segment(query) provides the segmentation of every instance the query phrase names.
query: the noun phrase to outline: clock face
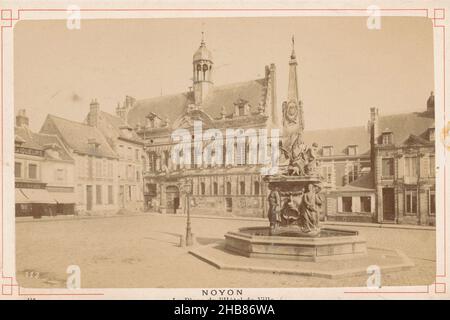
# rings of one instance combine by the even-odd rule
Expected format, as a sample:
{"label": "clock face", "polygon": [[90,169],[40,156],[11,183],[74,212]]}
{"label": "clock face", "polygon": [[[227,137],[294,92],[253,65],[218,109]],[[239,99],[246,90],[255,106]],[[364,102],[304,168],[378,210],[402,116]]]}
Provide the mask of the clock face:
{"label": "clock face", "polygon": [[292,101],[288,103],[286,111],[286,118],[293,121],[296,120],[298,113],[298,109],[297,104],[293,101]]}

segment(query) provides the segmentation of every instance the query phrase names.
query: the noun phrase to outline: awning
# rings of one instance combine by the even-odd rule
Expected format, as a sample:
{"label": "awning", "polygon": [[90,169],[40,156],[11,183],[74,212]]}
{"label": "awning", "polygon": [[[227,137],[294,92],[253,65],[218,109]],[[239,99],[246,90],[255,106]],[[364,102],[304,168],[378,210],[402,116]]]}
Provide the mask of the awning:
{"label": "awning", "polygon": [[16,188],[15,191],[15,203],[18,204],[24,204],[31,203],[30,201],[21,190],[20,188]]}
{"label": "awning", "polygon": [[28,203],[49,204],[55,204],[56,202],[50,194],[46,189],[21,189],[21,192],[27,197],[29,201]]}
{"label": "awning", "polygon": [[60,192],[50,192],[51,197],[59,204],[75,204],[76,202],[75,195],[74,193]]}

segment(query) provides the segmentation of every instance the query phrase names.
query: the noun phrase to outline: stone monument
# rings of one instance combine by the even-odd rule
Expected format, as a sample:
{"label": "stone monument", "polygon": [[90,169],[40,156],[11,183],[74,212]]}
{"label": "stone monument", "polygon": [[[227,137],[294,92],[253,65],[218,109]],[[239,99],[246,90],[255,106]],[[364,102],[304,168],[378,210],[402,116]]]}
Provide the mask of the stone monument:
{"label": "stone monument", "polygon": [[268,199],[268,215],[270,227],[262,227],[242,228],[235,232],[228,232],[225,236],[225,249],[250,257],[254,257],[316,261],[325,259],[346,258],[363,255],[367,252],[365,240],[359,236],[357,231],[342,230],[320,227],[319,219],[324,200],[320,192],[322,188],[321,179],[319,172],[319,161],[317,155],[318,146],[315,142],[308,146],[303,139],[304,124],[302,103],[298,97],[298,89],[296,68],[297,62],[293,47],[290,62],[288,93],[287,99],[282,106],[282,138],[280,149],[283,159],[279,161],[278,174],[265,176],[264,180],[268,183],[269,194]]}

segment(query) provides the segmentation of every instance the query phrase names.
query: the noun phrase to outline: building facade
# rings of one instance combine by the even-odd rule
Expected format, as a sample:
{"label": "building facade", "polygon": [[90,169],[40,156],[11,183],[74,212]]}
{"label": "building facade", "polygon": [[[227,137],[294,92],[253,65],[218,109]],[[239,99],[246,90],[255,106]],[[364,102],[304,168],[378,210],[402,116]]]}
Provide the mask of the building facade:
{"label": "building facade", "polygon": [[129,125],[119,117],[107,113],[100,110],[100,104],[94,99],[90,105],[90,109],[84,123],[77,122],[50,115],[46,119],[39,132],[57,135],[68,149],[75,162],[76,169],[75,176],[75,188],[77,199],[76,209],[79,214],[114,214],[120,210],[137,211],[143,211],[143,180],[142,175],[143,153],[143,143]]}
{"label": "building facade", "polygon": [[[259,129],[273,128],[276,120],[276,99],[275,82],[276,70],[273,64],[266,67],[264,78],[220,86],[216,86],[213,81],[214,64],[212,56],[203,39],[193,58],[193,86],[188,92],[142,100],[135,100],[128,97],[122,107],[117,109],[117,113],[136,129],[137,134],[145,141],[146,163],[144,174],[144,195],[147,208],[164,213],[184,213],[188,204],[184,187],[188,183],[192,192],[189,202],[191,212],[198,214],[223,215],[234,215],[260,217],[264,216],[266,203],[266,188],[262,180],[261,165],[254,161],[249,161],[253,151],[249,146],[249,140],[259,133]],[[177,162],[172,159],[172,152],[176,144],[171,136],[173,131],[186,130],[195,142],[189,148],[189,161]],[[234,143],[231,159],[227,159],[225,149],[217,151],[215,144],[225,140],[228,129],[239,130],[235,134],[245,140],[243,148]],[[210,163],[201,156],[197,162],[196,148],[212,150]],[[209,129],[214,129],[217,136],[211,137],[201,134]],[[196,129],[195,123],[201,123],[202,129]],[[265,152],[270,158],[270,148]],[[269,146],[270,142],[265,141],[265,147]]]}
{"label": "building facade", "polygon": [[71,155],[74,159],[76,168],[75,177],[75,184],[77,199],[76,211],[80,214],[108,213],[117,211],[117,172],[118,157],[110,147],[106,140],[99,130],[85,124],[72,121],[57,117],[52,115],[48,115],[41,129],[41,133],[48,133],[58,135],[65,145],[70,150]]}
{"label": "building facade", "polygon": [[36,217],[47,216],[52,216],[62,214],[74,214],[75,210],[74,169],[74,159],[72,158],[62,142],[56,135],[45,134],[32,132],[28,126],[29,120],[26,114],[26,110],[21,109],[16,117],[15,136],[15,186],[16,208],[16,216],[32,216]]}
{"label": "building facade", "polygon": [[435,165],[434,96],[432,92],[427,101],[427,109],[421,112],[381,116],[376,108],[371,108],[371,139],[373,160],[372,164],[375,177],[375,183],[377,195],[377,222],[384,223],[414,224],[425,225],[435,225],[436,208],[435,189],[435,177],[436,169]]}

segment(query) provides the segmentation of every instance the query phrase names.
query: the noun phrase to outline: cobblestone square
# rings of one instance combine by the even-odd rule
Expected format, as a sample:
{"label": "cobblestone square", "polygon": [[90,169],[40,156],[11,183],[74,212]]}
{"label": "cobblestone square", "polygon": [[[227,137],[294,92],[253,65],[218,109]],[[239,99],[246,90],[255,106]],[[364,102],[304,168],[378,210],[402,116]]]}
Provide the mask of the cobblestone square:
{"label": "cobblestone square", "polygon": [[[57,288],[66,287],[67,267],[74,264],[81,268],[81,288],[193,288],[224,287],[232,288],[259,287],[321,287],[366,286],[367,276],[359,276],[334,279],[328,279],[306,276],[231,270],[221,270],[191,255],[188,248],[179,247],[180,236],[184,234],[186,225],[186,217],[177,215],[147,214],[143,215],[91,218],[81,218],[53,220],[49,218],[38,221],[32,220],[16,222],[16,267],[18,284],[23,287]],[[378,224],[371,227],[353,226],[349,224],[346,229],[358,230],[366,239],[368,247],[376,247],[397,249],[403,251],[416,265],[407,271],[394,271],[382,275],[382,286],[407,285],[426,285],[435,282],[435,231],[426,229],[390,228],[380,228]],[[192,227],[198,247],[220,242],[227,231],[249,226],[263,226],[268,223],[263,220],[210,218],[206,217],[193,217]]]}

